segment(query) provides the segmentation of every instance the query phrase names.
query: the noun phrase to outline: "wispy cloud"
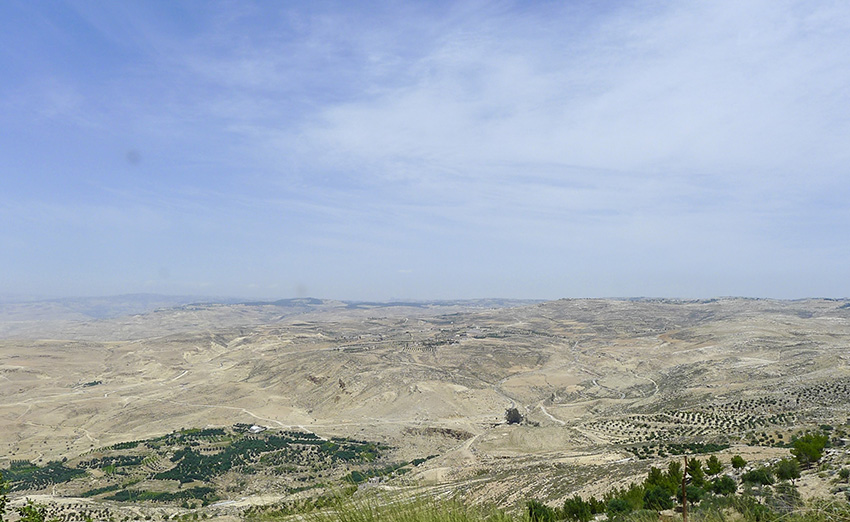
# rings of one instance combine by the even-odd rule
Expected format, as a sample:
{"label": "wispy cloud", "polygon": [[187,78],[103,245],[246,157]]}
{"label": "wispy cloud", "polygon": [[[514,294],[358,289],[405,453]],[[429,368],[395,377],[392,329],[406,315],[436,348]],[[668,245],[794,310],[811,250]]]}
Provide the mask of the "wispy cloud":
{"label": "wispy cloud", "polygon": [[[171,281],[218,281],[217,294],[303,286],[337,297],[508,295],[527,296],[662,294],[694,295],[739,294],[799,295],[800,285],[777,286],[777,276],[814,271],[807,294],[848,294],[850,279],[836,266],[850,252],[847,169],[850,137],[850,9],[842,2],[622,3],[607,7],[595,3],[543,4],[474,2],[365,8],[354,4],[273,5],[245,2],[204,5],[68,3],[54,10],[6,8],[6,33],[26,42],[7,43],[0,58],[17,73],[1,91],[0,115],[12,124],[0,133],[0,151],[10,176],[1,202],[18,229],[0,228],[4,238],[32,238],[52,250],[72,249],[55,232],[73,230],[95,252],[109,244],[134,244],[147,260],[144,267],[109,257],[127,268],[127,282],[162,282],[155,271],[167,266]],[[38,37],[13,30],[15,17],[38,21]],[[83,285],[99,276],[81,264],[69,268]],[[9,273],[26,273],[25,261],[5,261]],[[29,49],[26,62],[15,49]],[[235,274],[250,266],[251,277]],[[192,262],[202,267],[192,279]]]}
{"label": "wispy cloud", "polygon": [[713,3],[649,13],[626,11],[599,27],[587,48],[565,48],[563,40],[538,39],[532,23],[516,24],[515,18],[488,20],[483,28],[475,21],[408,68],[418,71],[409,84],[362,100],[332,105],[323,111],[321,121],[306,131],[314,143],[342,155],[341,161],[384,162],[390,171],[395,162],[421,163],[426,171],[443,172],[430,166],[450,165],[470,176],[487,175],[486,165],[510,163],[549,163],[618,170],[724,174],[728,170],[792,170],[815,162],[834,167],[845,154],[838,138],[848,135],[845,110],[848,59],[843,51],[842,19],[772,4]]}

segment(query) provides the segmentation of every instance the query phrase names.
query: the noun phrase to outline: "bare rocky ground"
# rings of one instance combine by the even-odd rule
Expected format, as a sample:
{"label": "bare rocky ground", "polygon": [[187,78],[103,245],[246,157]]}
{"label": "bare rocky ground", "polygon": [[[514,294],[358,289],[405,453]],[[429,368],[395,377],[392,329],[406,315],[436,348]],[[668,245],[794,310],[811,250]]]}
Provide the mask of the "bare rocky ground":
{"label": "bare rocky ground", "polygon": [[[39,463],[78,456],[116,443],[160,436],[181,428],[230,426],[241,423],[377,441],[392,447],[390,459],[407,461],[437,454],[408,473],[373,486],[393,491],[462,494],[468,499],[511,507],[531,497],[555,502],[573,494],[597,494],[644,474],[650,465],[665,465],[686,444],[713,444],[724,463],[737,453],[754,463],[789,455],[786,445],[794,435],[823,425],[846,430],[850,413],[850,306],[847,301],[721,299],[698,301],[652,300],[563,300],[541,303],[477,302],[383,305],[295,299],[275,304],[199,304],[99,319],[65,314],[54,321],[43,308],[12,308],[0,324],[0,469],[15,460]],[[805,473],[800,491],[807,496],[832,496],[835,469],[850,463],[846,448],[833,448],[827,459],[833,467]],[[203,508],[205,514],[234,517],[248,504],[281,502],[289,493],[243,496],[232,490],[223,504]],[[73,504],[74,488],[60,484],[43,491],[15,492],[13,498],[33,497]],[[161,518],[181,508],[139,504],[113,509]],[[504,412],[514,406],[526,417],[522,424],[506,425]],[[246,481],[274,481],[268,477],[247,477]],[[110,504],[86,499],[96,507]]]}

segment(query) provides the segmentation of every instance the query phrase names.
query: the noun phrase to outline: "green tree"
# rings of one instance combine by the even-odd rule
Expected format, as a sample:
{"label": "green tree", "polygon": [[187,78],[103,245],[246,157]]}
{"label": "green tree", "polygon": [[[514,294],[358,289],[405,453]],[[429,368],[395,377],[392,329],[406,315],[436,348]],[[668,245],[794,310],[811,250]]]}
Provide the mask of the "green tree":
{"label": "green tree", "polygon": [[702,462],[698,459],[695,458],[688,460],[687,471],[688,476],[690,479],[689,483],[697,487],[703,487],[705,480],[705,474],[702,466]]}
{"label": "green tree", "polygon": [[712,455],[707,459],[705,468],[708,475],[713,476],[717,475],[723,470],[723,466],[722,462],[718,459],[716,455]]}
{"label": "green tree", "polygon": [[[631,483],[627,489],[616,488],[607,492],[605,498],[608,503],[613,499],[620,499],[629,504],[629,511],[634,511],[642,509],[644,508],[643,502],[645,489],[643,484]],[[608,510],[606,507],[606,513]]]}
{"label": "green tree", "polygon": [[606,512],[609,520],[615,519],[621,515],[625,514],[633,510],[629,502],[622,498],[616,497],[608,501]]}
{"label": "green tree", "polygon": [[744,468],[747,464],[747,461],[744,459],[739,455],[736,455],[732,457],[731,462],[732,467],[737,470]]}
{"label": "green tree", "polygon": [[644,494],[643,501],[644,507],[647,509],[652,509],[657,511],[671,509],[675,505],[673,501],[672,496],[668,488],[662,485],[647,486],[647,488]]}
{"label": "green tree", "polygon": [[575,496],[564,501],[563,514],[565,518],[578,522],[588,522],[593,518],[592,507],[590,503],[585,501],[579,496],[575,494]]}
{"label": "green tree", "polygon": [[724,475],[713,479],[711,487],[712,491],[716,494],[726,496],[735,493],[737,489],[737,485],[734,479],[728,475]]}
{"label": "green tree", "polygon": [[[690,484],[686,486],[687,499],[689,504],[695,504],[701,501],[705,496],[706,492],[703,488]],[[681,489],[679,489],[676,494],[677,501],[680,503],[682,502],[682,496]]]}
{"label": "green tree", "polygon": [[509,424],[518,424],[523,421],[523,417],[517,408],[514,407],[506,409],[505,416],[506,422]]}
{"label": "green tree", "polygon": [[777,478],[781,480],[795,480],[801,476],[800,471],[800,467],[798,461],[793,459],[784,459],[777,463],[774,469]]}
{"label": "green tree", "polygon": [[668,463],[667,475],[668,481],[672,483],[677,488],[681,483],[683,479],[682,467],[679,461],[675,460]]}
{"label": "green tree", "polygon": [[797,439],[793,443],[793,448],[791,452],[802,467],[807,467],[819,461],[828,442],[828,438],[826,435],[809,433]]}
{"label": "green tree", "polygon": [[651,466],[645,483],[648,485],[659,485],[665,482],[664,475],[660,469],[653,466]]}

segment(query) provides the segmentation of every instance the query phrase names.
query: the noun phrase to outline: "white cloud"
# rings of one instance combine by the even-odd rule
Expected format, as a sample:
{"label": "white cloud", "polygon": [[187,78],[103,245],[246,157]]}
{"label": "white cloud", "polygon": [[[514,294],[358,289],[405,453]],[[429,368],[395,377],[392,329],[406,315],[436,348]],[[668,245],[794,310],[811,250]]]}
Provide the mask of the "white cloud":
{"label": "white cloud", "polygon": [[354,101],[327,106],[316,125],[307,125],[305,133],[316,150],[326,149],[341,165],[356,162],[369,167],[383,167],[382,175],[392,177],[403,164],[411,175],[489,177],[486,165],[520,163],[574,165],[640,173],[682,172],[737,176],[749,168],[761,175],[796,177],[796,169],[814,165],[824,169],[836,168],[847,154],[840,144],[850,137],[845,89],[850,82],[850,59],[843,51],[848,45],[846,18],[824,17],[819,11],[799,13],[801,6],[772,3],[677,4],[661,12],[627,12],[599,28],[590,46],[574,48],[559,40],[538,39],[532,30],[515,32],[513,19],[487,20],[482,26],[473,21],[399,74],[411,78],[409,84]]}
{"label": "white cloud", "polygon": [[[38,208],[22,232],[6,235],[57,239],[56,229],[77,229],[82,242],[97,250],[101,235],[125,241],[186,282],[190,262],[205,264],[196,281],[220,280],[231,288],[294,288],[297,282],[329,296],[450,295],[588,295],[749,293],[773,283],[756,275],[790,273],[802,266],[820,266],[845,289],[850,282],[831,267],[848,253],[842,232],[850,223],[844,202],[850,191],[845,173],[850,154],[850,9],[842,2],[731,2],[588,5],[472,2],[447,6],[394,6],[372,10],[239,3],[212,7],[182,27],[173,12],[142,5],[78,10],[99,39],[114,44],[95,80],[86,73],[34,70],[0,109],[23,135],[5,144],[5,156],[38,171],[27,197],[5,208],[13,215]],[[144,159],[128,172],[122,158],[132,148]],[[239,282],[234,263],[252,267],[251,279]],[[66,182],[50,186],[52,168]],[[20,115],[41,113],[44,121],[34,122]]]}

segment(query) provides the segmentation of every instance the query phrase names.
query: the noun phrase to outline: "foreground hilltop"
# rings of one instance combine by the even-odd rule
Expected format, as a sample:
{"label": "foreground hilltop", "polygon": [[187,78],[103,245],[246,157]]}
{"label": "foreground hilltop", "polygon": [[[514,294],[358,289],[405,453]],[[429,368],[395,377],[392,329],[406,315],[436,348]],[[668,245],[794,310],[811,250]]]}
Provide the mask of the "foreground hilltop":
{"label": "foreground hilltop", "polygon": [[[531,497],[559,501],[575,493],[597,494],[618,480],[623,484],[683,452],[714,452],[727,462],[734,452],[756,462],[784,456],[791,439],[809,428],[845,429],[850,409],[850,302],[833,300],[786,301],[731,298],[693,301],[584,299],[535,302],[350,303],[312,299],[259,303],[198,303],[160,308],[131,316],[67,318],[60,321],[8,320],[0,325],[6,339],[0,342],[0,419],[0,467],[26,461],[36,467],[65,457],[68,469],[78,469],[87,452],[103,459],[105,448],[130,441],[153,440],[186,429],[226,429],[203,442],[213,454],[238,441],[232,426],[256,426],[320,440],[349,440],[383,449],[368,460],[324,459],[342,464],[326,472],[331,478],[414,462],[405,472],[379,475],[386,485],[409,490],[460,491],[473,499],[509,506]],[[241,480],[246,491],[271,491],[279,476],[256,467],[253,474],[239,468],[197,484],[227,499],[227,486]],[[49,490],[58,495],[78,495],[105,479],[88,472]],[[157,456],[156,474],[180,466],[180,459],[169,461],[176,446]],[[288,487],[262,499],[269,504],[303,493]],[[803,481],[804,494],[830,494],[821,483]],[[149,491],[169,489],[167,474],[143,487]],[[134,453],[140,462],[156,451]],[[506,409],[519,415],[507,424]]]}

